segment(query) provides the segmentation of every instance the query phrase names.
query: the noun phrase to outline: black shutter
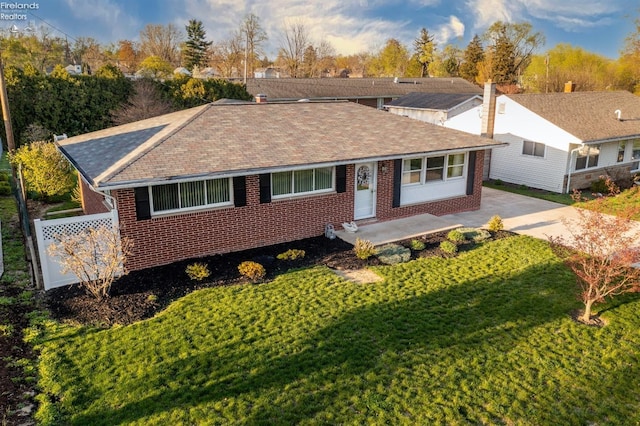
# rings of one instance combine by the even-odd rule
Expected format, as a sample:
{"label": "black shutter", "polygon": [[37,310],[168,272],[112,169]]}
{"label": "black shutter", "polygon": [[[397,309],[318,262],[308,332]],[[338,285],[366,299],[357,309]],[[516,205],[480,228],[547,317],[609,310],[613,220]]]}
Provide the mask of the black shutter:
{"label": "black shutter", "polygon": [[151,218],[150,208],[149,189],[148,187],[138,187],[134,189],[136,212],[136,220],[146,220]]}
{"label": "black shutter", "polygon": [[472,195],[474,190],[475,179],[476,163],[476,156],[477,152],[472,150],[469,154],[468,170],[466,195]]}
{"label": "black shutter", "polygon": [[234,203],[235,207],[242,207],[247,205],[246,188],[246,180],[245,176],[237,176],[233,178],[233,183]]}
{"label": "black shutter", "polygon": [[392,207],[399,207],[400,205],[401,188],[402,174],[402,159],[396,159],[394,161],[393,194],[393,198]]}
{"label": "black shutter", "polygon": [[339,165],[341,166],[336,166],[336,192],[338,193],[342,193],[346,192],[346,165]]}
{"label": "black shutter", "polygon": [[271,203],[271,181],[270,183],[271,175],[268,173],[264,174],[259,174],[260,198],[260,203]]}

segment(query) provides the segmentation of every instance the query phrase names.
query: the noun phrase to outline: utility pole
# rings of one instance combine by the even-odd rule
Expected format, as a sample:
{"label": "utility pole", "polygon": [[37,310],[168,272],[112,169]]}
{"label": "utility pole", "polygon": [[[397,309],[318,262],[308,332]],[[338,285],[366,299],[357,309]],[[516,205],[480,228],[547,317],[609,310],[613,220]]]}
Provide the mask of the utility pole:
{"label": "utility pole", "polygon": [[10,152],[16,149],[14,139],[11,118],[8,100],[5,80],[4,73],[4,66],[2,62],[1,55],[0,57],[0,101],[2,109],[2,113],[5,127],[8,151]]}

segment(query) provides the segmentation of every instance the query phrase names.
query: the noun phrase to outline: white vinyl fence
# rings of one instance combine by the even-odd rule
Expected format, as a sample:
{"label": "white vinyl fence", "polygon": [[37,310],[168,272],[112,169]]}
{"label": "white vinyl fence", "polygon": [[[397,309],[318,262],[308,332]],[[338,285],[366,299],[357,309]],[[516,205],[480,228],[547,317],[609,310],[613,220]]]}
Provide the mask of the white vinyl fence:
{"label": "white vinyl fence", "polygon": [[55,241],[54,237],[58,235],[73,235],[81,233],[90,228],[107,227],[112,227],[117,230],[118,225],[117,218],[117,212],[114,208],[111,212],[98,214],[48,220],[43,220],[35,219],[34,224],[36,233],[38,250],[41,266],[45,291],[46,290],[79,282],[78,278],[72,273],[63,274],[61,265],[58,257],[48,255],[48,247]]}

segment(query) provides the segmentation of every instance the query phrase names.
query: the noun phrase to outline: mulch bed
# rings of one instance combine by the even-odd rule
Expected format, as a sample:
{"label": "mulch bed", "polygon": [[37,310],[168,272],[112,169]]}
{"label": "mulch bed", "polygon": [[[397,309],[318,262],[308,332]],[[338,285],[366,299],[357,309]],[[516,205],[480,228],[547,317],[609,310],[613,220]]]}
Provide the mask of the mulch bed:
{"label": "mulch bed", "polygon": [[[116,324],[126,325],[155,315],[173,301],[193,291],[203,288],[226,285],[249,283],[248,279],[239,274],[238,265],[243,261],[252,260],[262,264],[267,272],[265,282],[293,268],[302,268],[317,265],[324,265],[335,270],[355,270],[381,263],[375,256],[364,261],[356,257],[352,245],[339,239],[330,240],[322,236],[262,248],[177,262],[172,264],[133,272],[116,280],[111,288],[110,297],[102,300],[97,300],[77,285],[62,287],[46,292],[45,301],[53,317],[59,320],[101,326]],[[421,257],[437,256],[450,257],[440,251],[439,245],[446,237],[446,232],[425,235],[420,238],[425,244],[425,249],[418,252],[412,251],[412,260]],[[187,265],[196,262],[205,262],[211,272],[210,277],[200,282],[191,280],[185,272]],[[306,251],[304,258],[291,261],[277,259],[277,255],[289,249],[298,249]],[[512,234],[504,232],[493,235],[493,239]],[[460,251],[470,248],[472,244],[458,246]],[[398,243],[408,247],[411,241],[402,241]]]}

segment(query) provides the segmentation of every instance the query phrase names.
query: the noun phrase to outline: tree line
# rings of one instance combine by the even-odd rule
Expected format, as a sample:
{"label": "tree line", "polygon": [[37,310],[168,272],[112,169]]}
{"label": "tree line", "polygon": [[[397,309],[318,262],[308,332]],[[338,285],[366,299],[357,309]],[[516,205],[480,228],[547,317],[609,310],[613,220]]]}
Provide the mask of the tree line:
{"label": "tree line", "polygon": [[238,22],[237,27],[221,40],[209,40],[201,21],[192,18],[182,30],[174,25],[147,24],[140,32],[138,41],[124,40],[101,46],[94,38],[81,37],[70,43],[65,39],[51,36],[42,28],[39,33],[13,36],[0,42],[6,63],[22,67],[28,63],[42,73],[59,64],[80,64],[87,74],[107,64],[115,65],[124,73],[164,79],[170,78],[176,68],[182,66],[191,72],[227,78],[253,77],[257,68],[275,67],[284,75],[294,77],[461,77],[480,85],[489,78],[501,85],[531,92],[561,91],[567,79],[573,81],[577,90],[625,89],[635,92],[640,90],[640,19],[636,21],[636,30],[626,38],[618,59],[610,59],[569,44],[560,44],[544,51],[545,37],[526,22],[514,23],[496,22],[481,34],[476,34],[466,46],[461,47],[455,44],[438,45],[432,33],[426,27],[420,30],[410,47],[395,38],[389,38],[379,50],[349,55],[339,55],[328,40],[313,38],[304,20],[286,20],[275,37],[279,40],[276,58],[267,58],[264,49],[269,37],[255,14],[249,13]]}
{"label": "tree line", "polygon": [[[478,84],[490,79],[499,84],[503,91],[553,92],[562,91],[566,82],[572,80],[577,90],[601,90],[622,89],[640,93],[640,19],[636,20],[635,30],[626,39],[618,59],[610,59],[568,44],[560,44],[540,53],[546,38],[528,23],[495,22],[482,34],[476,34],[464,49],[452,44],[439,46],[428,29],[422,27],[410,47],[391,37],[378,51],[340,56],[327,40],[314,40],[303,20],[288,21],[283,25],[277,57],[270,61],[263,50],[268,37],[256,15],[248,13],[226,39],[217,41],[208,40],[202,22],[191,19],[182,31],[172,24],[165,25],[147,24],[140,33],[140,41],[120,40],[116,44],[100,45],[95,39],[82,37],[71,42],[51,35],[42,28],[37,32],[15,35],[0,41],[17,144],[64,132],[70,136],[201,104],[222,98],[251,99],[243,85],[230,82],[229,77],[252,77],[259,67],[275,67],[289,77],[461,77]],[[197,76],[211,70],[207,75],[221,78],[193,78],[173,71],[181,65]],[[79,64],[83,74],[70,74],[63,69],[62,64]],[[125,76],[135,74],[143,80],[133,81]]]}

